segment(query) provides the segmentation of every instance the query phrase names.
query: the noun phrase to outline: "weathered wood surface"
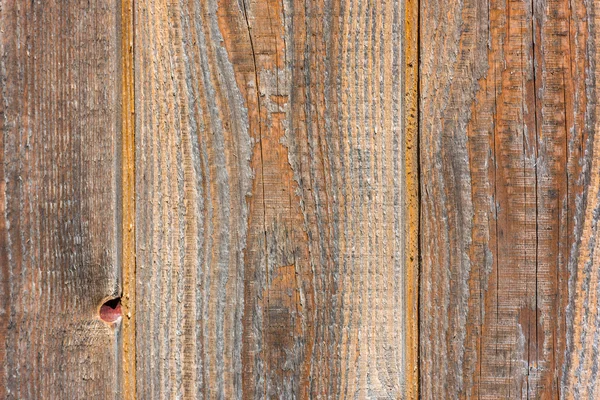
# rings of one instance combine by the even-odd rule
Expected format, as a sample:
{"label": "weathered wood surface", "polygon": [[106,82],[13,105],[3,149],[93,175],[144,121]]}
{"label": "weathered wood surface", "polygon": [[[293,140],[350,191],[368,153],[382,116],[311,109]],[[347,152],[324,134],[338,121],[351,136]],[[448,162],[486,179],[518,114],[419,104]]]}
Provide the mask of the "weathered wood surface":
{"label": "weathered wood surface", "polygon": [[510,398],[600,399],[600,385],[597,378],[599,324],[597,234],[600,181],[600,141],[594,136],[598,127],[598,38],[600,31],[597,2],[578,0],[514,1],[450,0],[443,2],[427,0],[421,1],[421,115],[421,175],[422,213],[421,320],[420,324],[421,396],[426,399],[467,398],[487,399]]}
{"label": "weathered wood surface", "polygon": [[136,279],[137,389],[138,398],[416,398],[416,169],[414,150],[416,91],[416,1],[246,0],[135,1],[135,28],[137,267]]}
{"label": "weathered wood surface", "polygon": [[107,399],[116,397],[119,385],[117,362],[119,347],[115,329],[98,318],[98,309],[104,298],[119,295],[118,208],[119,102],[118,55],[120,10],[114,1],[21,1],[1,0],[0,5],[0,149],[0,399]]}
{"label": "weathered wood surface", "polygon": [[[0,399],[122,398],[131,399],[194,398],[406,398],[411,399],[496,398],[600,399],[598,342],[600,337],[599,282],[596,238],[600,203],[600,143],[595,137],[600,113],[597,90],[600,24],[596,2],[587,0],[421,0],[418,26],[416,0],[266,0],[26,1],[0,0]],[[106,298],[123,295],[123,323],[107,324],[99,319],[99,307]],[[417,44],[420,49],[420,162],[417,166]]]}

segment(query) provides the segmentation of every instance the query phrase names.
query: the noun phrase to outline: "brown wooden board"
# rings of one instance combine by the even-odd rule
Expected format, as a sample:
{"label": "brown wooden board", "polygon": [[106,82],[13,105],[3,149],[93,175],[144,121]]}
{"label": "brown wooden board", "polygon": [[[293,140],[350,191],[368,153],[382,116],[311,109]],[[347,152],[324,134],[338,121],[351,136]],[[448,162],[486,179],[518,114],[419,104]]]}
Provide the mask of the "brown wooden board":
{"label": "brown wooden board", "polygon": [[421,251],[420,391],[424,399],[468,398],[485,399],[512,398],[555,398],[600,399],[600,386],[597,381],[598,304],[599,277],[596,240],[600,167],[598,130],[598,4],[592,1],[568,0],[537,1],[421,0],[421,69],[420,84],[422,232]]}
{"label": "brown wooden board", "polygon": [[416,188],[416,1],[234,0],[178,1],[135,1],[136,181],[136,329],[137,394],[139,398],[416,398],[416,243],[417,215]]}
{"label": "brown wooden board", "polygon": [[115,399],[119,391],[118,341],[116,328],[100,320],[97,313],[103,300],[120,294],[119,281],[119,145],[119,10],[115,1],[18,1],[2,0],[0,4],[0,211],[0,399]]}

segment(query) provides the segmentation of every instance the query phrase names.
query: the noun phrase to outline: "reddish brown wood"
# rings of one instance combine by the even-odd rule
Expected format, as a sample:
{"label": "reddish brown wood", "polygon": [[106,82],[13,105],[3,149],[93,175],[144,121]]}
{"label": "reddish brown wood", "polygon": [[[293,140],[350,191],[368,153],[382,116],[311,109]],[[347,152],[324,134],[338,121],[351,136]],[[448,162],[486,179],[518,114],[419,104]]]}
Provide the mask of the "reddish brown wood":
{"label": "reddish brown wood", "polygon": [[421,177],[422,201],[421,358],[421,393],[423,398],[598,398],[596,376],[597,352],[593,349],[600,323],[597,317],[598,263],[594,252],[597,220],[598,164],[596,131],[598,127],[597,53],[598,37],[596,3],[574,0],[520,1],[475,0],[439,2],[425,0],[421,4]]}

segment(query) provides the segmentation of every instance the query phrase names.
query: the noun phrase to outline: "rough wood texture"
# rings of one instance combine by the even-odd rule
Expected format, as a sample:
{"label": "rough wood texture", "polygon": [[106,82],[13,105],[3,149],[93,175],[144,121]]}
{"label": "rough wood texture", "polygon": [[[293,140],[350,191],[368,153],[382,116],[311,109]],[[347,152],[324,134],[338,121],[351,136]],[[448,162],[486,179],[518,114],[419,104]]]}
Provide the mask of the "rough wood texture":
{"label": "rough wood texture", "polygon": [[[161,1],[135,2],[137,254],[137,390],[139,398],[416,398],[416,318],[406,316],[416,314],[416,196],[415,118],[416,102],[416,2],[344,0],[339,1],[251,0]],[[413,19],[409,30],[404,23],[406,16]],[[414,208],[406,214],[407,202]]]}
{"label": "rough wood texture", "polygon": [[118,231],[120,227],[117,205],[119,193],[117,188],[119,144],[118,18],[120,11],[114,1],[21,1],[1,0],[0,5],[0,120],[3,128],[0,137],[0,399],[107,399],[116,397],[119,385],[117,336],[114,328],[98,319],[98,310],[104,298],[119,295]]}
{"label": "rough wood texture", "polygon": [[599,318],[597,310],[599,282],[596,249],[600,180],[599,141],[593,132],[598,129],[598,11],[596,2],[579,0],[502,1],[498,0],[449,0],[444,2],[421,0],[421,186],[422,194],[421,365],[421,395],[427,399],[464,398],[490,399],[507,398],[553,398],[599,399],[600,385],[597,381]]}

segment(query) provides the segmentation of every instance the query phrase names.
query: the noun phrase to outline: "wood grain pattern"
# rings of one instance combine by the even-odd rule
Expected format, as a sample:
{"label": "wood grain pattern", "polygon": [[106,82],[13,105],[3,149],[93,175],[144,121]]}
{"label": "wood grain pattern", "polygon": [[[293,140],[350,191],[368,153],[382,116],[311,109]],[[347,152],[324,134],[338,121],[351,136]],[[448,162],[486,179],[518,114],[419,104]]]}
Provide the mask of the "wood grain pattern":
{"label": "wood grain pattern", "polygon": [[117,366],[119,347],[116,328],[98,319],[98,310],[104,298],[120,295],[118,199],[117,179],[118,175],[119,138],[118,23],[119,9],[113,1],[21,1],[1,0],[0,6],[0,119],[2,126],[0,137],[0,399],[116,399],[120,379]]}
{"label": "wood grain pattern", "polygon": [[[139,398],[416,398],[416,319],[406,317],[416,314],[416,126],[416,2],[355,0],[239,0],[176,1],[155,0],[135,3],[135,29],[137,245],[137,390]],[[409,28],[404,24],[405,18],[413,19]]]}
{"label": "wood grain pattern", "polygon": [[[320,399],[371,398],[435,399],[474,398],[600,399],[598,376],[600,325],[600,282],[597,235],[600,212],[600,161],[598,81],[600,18],[597,3],[587,0],[264,0],[28,1],[0,0],[0,399],[126,398]],[[99,307],[105,300],[121,296],[125,316],[113,325],[99,320]]]}
{"label": "wood grain pattern", "polygon": [[595,132],[598,128],[597,51],[599,30],[597,3],[577,0],[495,1],[472,0],[440,2],[425,0],[421,4],[421,188],[422,192],[421,367],[421,395],[426,399],[451,398],[559,398],[592,399],[600,397],[597,381],[598,295],[598,262],[594,253],[598,213],[599,170]]}

